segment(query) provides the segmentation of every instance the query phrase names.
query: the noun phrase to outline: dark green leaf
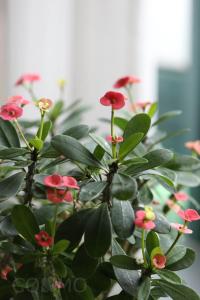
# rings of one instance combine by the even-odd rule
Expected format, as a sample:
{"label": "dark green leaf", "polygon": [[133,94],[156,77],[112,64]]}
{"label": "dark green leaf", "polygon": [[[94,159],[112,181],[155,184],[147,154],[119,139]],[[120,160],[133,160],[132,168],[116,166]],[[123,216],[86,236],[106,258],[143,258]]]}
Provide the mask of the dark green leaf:
{"label": "dark green leaf", "polygon": [[126,138],[123,143],[120,144],[119,155],[119,159],[122,160],[139,144],[143,138],[144,134],[139,132],[131,135]]}
{"label": "dark green leaf", "polygon": [[149,231],[146,238],[146,245],[147,251],[150,257],[151,255],[151,253],[154,248],[159,247],[160,247],[160,242],[158,234],[152,231]]}
{"label": "dark green leaf", "polygon": [[113,266],[123,269],[130,270],[137,270],[141,269],[141,265],[138,265],[135,260],[131,257],[124,255],[116,255],[111,257],[110,262],[111,262]]}
{"label": "dark green leaf", "polygon": [[78,125],[70,128],[63,132],[63,136],[64,135],[70,136],[76,139],[80,139],[84,137],[88,136],[89,132],[89,127],[86,125],[80,124],[82,125]]}
{"label": "dark green leaf", "polygon": [[54,245],[52,249],[52,253],[53,255],[57,255],[63,252],[67,249],[69,245],[69,241],[65,240],[61,240],[59,241],[55,244]]}
{"label": "dark green leaf", "polygon": [[1,181],[0,182],[0,190],[1,192],[0,197],[0,201],[4,200],[16,195],[20,189],[23,183],[25,174],[23,173],[25,172],[20,172],[6,178]]}
{"label": "dark green leaf", "polygon": [[156,300],[161,298],[162,297],[166,297],[166,295],[164,291],[159,288],[161,287],[153,287],[155,288],[151,289],[151,293],[150,294],[153,300]]}
{"label": "dark green leaf", "polygon": [[130,237],[133,232],[134,228],[134,212],[130,202],[128,201],[121,201],[113,199],[113,202],[111,210],[111,220],[115,231],[119,238],[124,239]]}
{"label": "dark green leaf", "polygon": [[123,291],[119,294],[114,296],[112,296],[110,297],[105,300],[133,300],[136,298],[133,299],[133,297]]}
{"label": "dark green leaf", "polygon": [[35,243],[35,234],[37,234],[40,230],[35,218],[33,214],[30,209],[23,205],[17,205],[13,208],[12,213],[12,221],[15,226],[15,227],[20,234],[28,241],[32,243]]}
{"label": "dark green leaf", "polygon": [[196,257],[194,250],[190,248],[187,248],[186,250],[186,254],[179,260],[174,263],[171,264],[167,263],[167,269],[174,271],[176,271],[188,268],[193,264],[195,260],[195,255]]}
{"label": "dark green leaf", "polygon": [[171,227],[170,224],[166,218],[162,215],[158,213],[156,213],[156,219],[154,221],[155,225],[156,225],[154,229],[153,230],[158,233],[166,234],[170,232],[171,231]]}
{"label": "dark green leaf", "polygon": [[185,246],[181,245],[175,245],[175,246],[170,252],[167,256],[167,266],[170,265],[171,265],[182,259],[186,254],[186,250],[187,248]]}
{"label": "dark green leaf", "polygon": [[106,253],[110,246],[112,233],[111,232],[111,224],[110,217],[107,205],[108,204],[104,203],[98,208],[94,210],[87,223],[85,231],[85,246],[87,251],[90,256],[95,257],[100,257],[104,255]]}
{"label": "dark green leaf", "polygon": [[47,137],[50,131],[52,126],[52,122],[49,120],[45,122],[44,123],[43,125],[42,138],[41,137],[42,141],[46,141],[45,140]]}
{"label": "dark green leaf", "polygon": [[80,143],[75,139],[69,136],[59,135],[55,136],[52,140],[52,146],[59,152],[67,158],[68,158],[75,161],[80,162],[89,166],[96,167],[101,167],[100,163],[91,152],[90,152]]}
{"label": "dark green leaf", "polygon": [[88,255],[85,249],[84,243],[83,245],[81,245],[76,254],[72,263],[72,270],[75,275],[75,276],[79,277],[88,278],[94,273],[97,267],[98,263],[98,259],[93,258]]}
{"label": "dark green leaf", "polygon": [[81,187],[80,193],[79,196],[79,200],[84,202],[87,201],[91,201],[98,198],[101,194],[105,188],[107,184],[105,183],[107,182],[89,182],[89,183]]}
{"label": "dark green leaf", "polygon": [[200,177],[195,174],[194,174],[191,172],[176,171],[177,179],[177,184],[182,185],[188,187],[196,187],[200,185]]}
{"label": "dark green leaf", "polygon": [[11,147],[21,148],[20,147],[20,143],[19,138],[14,126],[13,126],[11,122],[3,120],[4,119],[0,118],[0,146]]}
{"label": "dark green leaf", "polygon": [[151,120],[148,114],[143,113],[135,115],[130,121],[129,120],[125,128],[124,133],[124,140],[135,133],[141,133],[142,131],[144,138],[147,133],[149,129],[151,124]]}
{"label": "dark green leaf", "polygon": [[65,293],[65,298],[62,299],[71,300],[93,300],[95,299],[91,290],[83,278],[68,278],[66,282]]}
{"label": "dark green leaf", "polygon": [[185,171],[192,171],[200,168],[200,160],[197,158],[192,156],[186,155],[175,154],[173,160],[172,160],[166,164],[166,167],[174,170]]}
{"label": "dark green leaf", "polygon": [[87,282],[88,282],[89,286],[91,287],[93,292],[96,298],[101,292],[108,291],[111,287],[111,281],[110,277],[106,275],[104,268],[105,264],[107,265],[108,263],[101,263],[97,268],[94,274],[89,278]]}
{"label": "dark green leaf", "polygon": [[159,269],[155,270],[155,273],[158,274],[161,279],[170,283],[175,284],[181,284],[182,282],[181,278],[175,273],[171,271],[165,269],[161,270],[157,270]]}
{"label": "dark green leaf", "polygon": [[105,139],[100,136],[99,136],[95,134],[91,133],[89,134],[93,141],[98,145],[107,153],[111,156],[112,156],[111,148],[110,146]]}
{"label": "dark green leaf", "polygon": [[142,282],[139,287],[138,291],[138,295],[137,300],[148,300],[150,294],[151,282],[150,278],[148,277],[146,277]]}
{"label": "dark green leaf", "polygon": [[119,200],[131,200],[135,198],[137,194],[137,184],[135,179],[130,177],[130,176],[124,174],[116,173],[113,178],[111,189],[112,196]]}
{"label": "dark green leaf", "polygon": [[67,268],[63,261],[64,260],[59,259],[61,258],[56,257],[56,259],[54,259],[53,263],[55,270],[55,271],[59,276],[63,278],[64,277],[66,277],[67,273]]}
{"label": "dark green leaf", "polygon": [[157,125],[161,123],[177,116],[183,113],[181,112],[183,111],[177,110],[175,111],[170,111],[166,113],[165,113],[158,118],[152,125],[153,126]]}
{"label": "dark green leaf", "polygon": [[6,148],[0,149],[0,159],[11,159],[19,156],[23,156],[28,153],[28,150],[27,150],[23,148],[16,148],[12,147],[14,148]]}

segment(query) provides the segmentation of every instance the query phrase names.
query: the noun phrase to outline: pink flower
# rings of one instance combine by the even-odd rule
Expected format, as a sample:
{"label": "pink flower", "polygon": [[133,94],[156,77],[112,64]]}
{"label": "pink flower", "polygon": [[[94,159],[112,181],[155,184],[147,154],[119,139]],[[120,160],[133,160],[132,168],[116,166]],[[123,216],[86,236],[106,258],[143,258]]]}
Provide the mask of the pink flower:
{"label": "pink flower", "polygon": [[137,109],[140,109],[144,111],[146,108],[146,107],[151,105],[153,103],[150,101],[139,101],[137,102],[133,104],[132,103],[132,108],[134,112],[137,112]]}
{"label": "pink flower", "polygon": [[79,189],[78,183],[77,182],[75,178],[68,176],[63,176],[63,183],[65,184],[62,184],[66,187],[74,189]]}
{"label": "pink flower", "polygon": [[165,268],[166,261],[166,257],[163,255],[158,253],[158,254],[155,255],[152,259],[152,263],[154,267],[158,269],[162,269]]}
{"label": "pink flower", "polygon": [[112,91],[109,91],[100,99],[100,103],[105,106],[112,106],[112,109],[120,109],[125,106],[125,101],[126,97],[121,93]]}
{"label": "pink flower", "polygon": [[148,230],[155,228],[155,223],[152,221],[155,220],[155,215],[153,212],[149,217],[147,212],[143,210],[140,210],[136,212],[136,214],[135,225],[140,228],[146,229],[150,229]]}
{"label": "pink flower", "polygon": [[9,279],[7,278],[8,274],[12,271],[12,268],[11,267],[7,265],[8,266],[6,266],[1,270],[0,274],[0,278],[4,280],[5,280]]}
{"label": "pink flower", "polygon": [[0,117],[5,120],[10,120],[8,121],[14,120],[22,116],[23,112],[23,109],[15,104],[13,103],[9,103],[7,104],[6,104],[0,107]]}
{"label": "pink flower", "polygon": [[195,140],[197,141],[190,141],[186,143],[185,142],[185,146],[186,148],[195,152],[199,155],[200,155],[200,140]]}
{"label": "pink flower", "polygon": [[44,247],[48,247],[52,245],[53,243],[53,238],[50,236],[49,235],[47,232],[42,230],[43,231],[41,231],[37,234],[35,235],[35,239],[38,245]]}
{"label": "pink flower", "polygon": [[12,103],[17,105],[19,106],[23,105],[22,106],[26,105],[30,103],[30,101],[25,99],[21,96],[20,95],[16,95],[14,96],[13,96],[7,99],[7,103]]}
{"label": "pink flower", "polygon": [[166,205],[167,203],[168,207],[177,213],[181,210],[181,207],[172,200],[170,198],[168,201],[167,199]]}
{"label": "pink flower", "polygon": [[54,189],[50,188],[48,189],[47,190],[47,196],[48,200],[52,201],[54,203],[60,203],[64,201],[68,202],[72,202],[73,201],[73,197],[71,192],[70,191]]}
{"label": "pink flower", "polygon": [[56,280],[53,285],[54,288],[60,289],[64,288],[64,283],[61,281]]}
{"label": "pink flower", "polygon": [[114,138],[110,135],[109,134],[106,138],[107,141],[112,143],[115,144],[123,142],[123,137],[121,136],[115,136]]}
{"label": "pink flower", "polygon": [[178,192],[174,194],[174,196],[177,201],[181,201],[184,202],[188,200],[189,198],[188,194],[184,192]]}
{"label": "pink flower", "polygon": [[44,183],[46,186],[53,187],[60,187],[64,186],[63,177],[61,175],[57,174],[53,174],[53,175],[46,176],[44,179]]}
{"label": "pink flower", "polygon": [[51,108],[53,104],[52,100],[45,98],[41,98],[41,99],[37,101],[36,105],[38,106],[40,110],[44,111],[48,111],[49,109],[50,108]]}
{"label": "pink flower", "polygon": [[196,210],[192,209],[186,209],[185,211],[181,210],[178,213],[179,216],[184,220],[190,222],[200,220],[200,216]]}
{"label": "pink flower", "polygon": [[186,225],[175,223],[171,223],[171,227],[172,227],[176,229],[181,233],[187,234],[191,234],[193,231],[189,229],[188,228]]}
{"label": "pink flower", "polygon": [[25,74],[20,77],[16,82],[15,85],[22,85],[27,83],[32,84],[33,82],[41,80],[41,78],[39,74],[29,73],[30,74]]}
{"label": "pink flower", "polygon": [[113,87],[116,88],[122,88],[127,86],[128,85],[136,84],[141,82],[141,81],[138,77],[132,76],[126,76],[124,77],[123,77],[117,80]]}

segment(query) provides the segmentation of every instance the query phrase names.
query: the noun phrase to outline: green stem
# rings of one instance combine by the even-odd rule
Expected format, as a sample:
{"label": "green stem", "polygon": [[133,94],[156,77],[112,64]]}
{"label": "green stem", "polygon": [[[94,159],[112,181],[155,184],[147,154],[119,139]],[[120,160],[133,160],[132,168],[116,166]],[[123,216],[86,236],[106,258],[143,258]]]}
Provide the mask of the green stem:
{"label": "green stem", "polygon": [[146,246],[145,245],[145,229],[143,229],[142,232],[142,242],[141,240],[142,244],[141,247],[142,245],[142,251],[144,263],[145,268],[146,267],[148,267],[148,264],[146,259],[145,250]]}
{"label": "green stem", "polygon": [[24,135],[20,126],[16,118],[14,121],[14,122],[18,130],[18,131],[20,134],[23,140],[30,151],[32,152],[32,149]]}
{"label": "green stem", "polygon": [[39,134],[38,135],[40,136],[38,136],[41,141],[42,138],[44,124],[44,119],[45,113],[43,112],[41,112],[41,122],[39,130]]}
{"label": "green stem", "polygon": [[[115,139],[114,126],[114,109],[112,109],[111,114],[111,135],[113,141]],[[116,143],[113,143],[112,141],[112,153],[113,159],[116,159]]]}
{"label": "green stem", "polygon": [[179,232],[178,233],[176,238],[168,250],[166,251],[165,256],[167,256],[171,251],[174,247],[180,238],[182,234],[183,233]]}
{"label": "green stem", "polygon": [[55,209],[53,223],[52,233],[54,239],[55,236],[56,230],[56,223],[57,219],[58,209],[59,208],[58,204],[56,204]]}

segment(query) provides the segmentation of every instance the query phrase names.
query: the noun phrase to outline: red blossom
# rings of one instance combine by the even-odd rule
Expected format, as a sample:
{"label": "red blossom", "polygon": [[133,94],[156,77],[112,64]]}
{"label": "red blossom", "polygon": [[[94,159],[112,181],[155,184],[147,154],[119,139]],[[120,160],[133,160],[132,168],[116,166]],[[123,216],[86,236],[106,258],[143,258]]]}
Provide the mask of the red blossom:
{"label": "red blossom", "polygon": [[141,82],[141,81],[138,77],[132,76],[126,76],[124,77],[123,77],[117,80],[113,87],[116,88],[122,88],[127,86],[128,85],[136,84]]}
{"label": "red blossom", "polygon": [[123,137],[121,136],[115,136],[114,138],[110,135],[109,134],[106,138],[107,141],[112,143],[115,144],[123,142]]}
{"label": "red blossom", "polygon": [[20,77],[16,82],[15,85],[22,85],[28,83],[30,84],[37,81],[41,80],[41,78],[39,74],[29,73],[30,74],[25,74]]}
{"label": "red blossom", "polygon": [[196,210],[192,209],[186,209],[185,211],[181,210],[178,213],[179,216],[184,220],[190,222],[200,220],[200,216],[198,212]]}
{"label": "red blossom", "polygon": [[120,109],[125,106],[125,101],[126,97],[121,93],[113,91],[109,91],[101,98],[100,99],[100,103],[105,106],[112,106],[112,109]]}
{"label": "red blossom", "polygon": [[46,176],[44,179],[44,183],[46,186],[53,187],[62,187],[64,185],[63,178],[61,175],[57,174],[53,174],[53,175]]}
{"label": "red blossom", "polygon": [[185,142],[185,146],[186,148],[195,152],[199,155],[200,155],[200,140],[195,140],[197,141],[190,141],[186,143]]}
{"label": "red blossom", "polygon": [[23,109],[15,104],[13,103],[8,103],[0,107],[0,116],[2,119],[11,121],[16,119],[22,116],[23,112]]}
{"label": "red blossom", "polygon": [[64,283],[61,281],[56,280],[53,285],[54,288],[60,289],[64,288]]}
{"label": "red blossom", "polygon": [[74,189],[79,189],[79,187],[76,179],[72,177],[68,176],[63,176],[63,185],[66,187]]}
{"label": "red blossom", "polygon": [[41,231],[37,234],[35,235],[35,239],[38,245],[42,247],[48,247],[52,245],[53,243],[53,239],[47,232],[42,230],[43,231]]}
{"label": "red blossom", "polygon": [[137,112],[138,108],[139,109],[144,111],[146,108],[146,107],[151,105],[153,103],[150,101],[139,101],[132,104],[132,110],[135,112]]}
{"label": "red blossom", "polygon": [[181,201],[184,202],[188,200],[189,198],[188,194],[184,192],[178,192],[174,194],[174,196],[177,201]]}
{"label": "red blossom", "polygon": [[12,268],[11,267],[7,265],[8,266],[6,266],[1,270],[0,274],[0,278],[5,280],[9,279],[7,277],[10,272],[12,271]]}
{"label": "red blossom", "polygon": [[153,212],[150,212],[152,213],[150,216],[150,213],[145,211],[144,210],[140,210],[136,212],[136,215],[135,224],[137,227],[149,230],[155,228],[155,223],[153,221],[155,218],[155,216]]}
{"label": "red blossom", "polygon": [[165,268],[166,261],[166,257],[163,255],[159,253],[157,253],[152,259],[152,263],[154,267],[158,269],[162,269]]}
{"label": "red blossom", "polygon": [[10,96],[7,100],[7,103],[12,103],[17,105],[19,106],[23,105],[22,106],[26,105],[30,103],[30,101],[25,99],[25,98],[22,97],[24,96],[16,95],[11,97]]}
{"label": "red blossom", "polygon": [[52,201],[54,203],[60,203],[64,201],[68,202],[72,202],[73,201],[73,197],[71,192],[69,191],[54,189],[50,188],[48,189],[47,190],[47,196],[48,200]]}
{"label": "red blossom", "polygon": [[189,228],[185,225],[176,223],[171,223],[171,227],[172,227],[177,230],[181,233],[188,234],[192,234],[193,231],[191,229],[187,229]]}

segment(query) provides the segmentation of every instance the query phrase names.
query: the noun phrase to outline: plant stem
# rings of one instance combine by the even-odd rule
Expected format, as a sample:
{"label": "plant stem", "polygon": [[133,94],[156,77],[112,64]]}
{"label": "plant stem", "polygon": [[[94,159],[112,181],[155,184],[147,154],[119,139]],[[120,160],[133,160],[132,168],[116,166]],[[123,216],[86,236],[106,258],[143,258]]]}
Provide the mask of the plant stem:
{"label": "plant stem", "polygon": [[52,233],[54,239],[55,236],[56,230],[56,224],[58,209],[59,208],[58,204],[56,204],[55,209],[53,223]]}
{"label": "plant stem", "polygon": [[39,134],[38,135],[40,136],[38,136],[41,141],[42,138],[44,124],[44,119],[45,113],[43,112],[41,112],[41,122],[39,130]]}
{"label": "plant stem", "polygon": [[144,264],[145,267],[149,267],[148,266],[145,253],[145,247],[146,249],[145,244],[145,229],[143,229],[142,232],[142,242],[141,240],[142,244],[141,247],[142,245],[142,252],[143,256]]}
{"label": "plant stem", "polygon": [[182,234],[183,233],[179,232],[178,233],[176,238],[168,250],[166,251],[165,256],[167,256],[171,251],[174,247],[178,241]]}
{"label": "plant stem", "polygon": [[29,204],[30,207],[33,195],[32,189],[34,181],[34,178],[36,166],[38,155],[38,153],[36,149],[34,149],[31,153],[31,158],[32,162],[28,167],[28,171],[25,180],[26,182],[25,189],[24,204]]}
{"label": "plant stem", "polygon": [[18,130],[18,131],[20,134],[23,140],[30,151],[32,151],[32,149],[24,135],[20,126],[16,118],[14,121],[14,122]]}
{"label": "plant stem", "polygon": [[[112,141],[115,139],[114,126],[114,109],[112,109],[111,114],[111,133]],[[114,143],[112,142],[112,151],[113,159],[116,159],[116,143]]]}

